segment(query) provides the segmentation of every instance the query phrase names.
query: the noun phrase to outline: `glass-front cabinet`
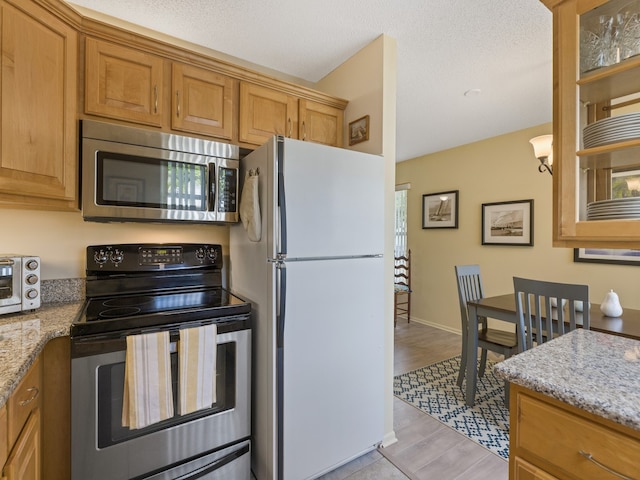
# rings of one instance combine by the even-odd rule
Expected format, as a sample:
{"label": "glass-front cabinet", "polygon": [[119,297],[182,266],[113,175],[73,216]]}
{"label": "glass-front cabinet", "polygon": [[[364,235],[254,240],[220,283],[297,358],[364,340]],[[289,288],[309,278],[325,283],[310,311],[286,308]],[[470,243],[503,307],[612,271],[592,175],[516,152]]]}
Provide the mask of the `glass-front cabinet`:
{"label": "glass-front cabinet", "polygon": [[541,0],[553,11],[554,59],[554,105],[553,109],[554,201],[554,246],[577,247],[640,248],[640,0]]}

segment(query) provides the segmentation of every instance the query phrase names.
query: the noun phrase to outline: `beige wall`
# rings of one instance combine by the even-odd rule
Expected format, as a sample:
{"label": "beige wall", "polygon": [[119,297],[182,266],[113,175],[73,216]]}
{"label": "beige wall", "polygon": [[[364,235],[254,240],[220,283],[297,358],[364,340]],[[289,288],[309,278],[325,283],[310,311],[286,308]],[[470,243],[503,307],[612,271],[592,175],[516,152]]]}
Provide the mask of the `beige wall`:
{"label": "beige wall", "polygon": [[396,131],[396,39],[382,35],[328,75],[318,83],[317,88],[334,95],[350,99],[345,115],[345,138],[349,139],[346,130],[348,123],[365,115],[370,115],[370,140],[354,145],[352,149],[384,156],[386,168],[385,209],[384,213],[386,229],[385,248],[385,277],[387,281],[385,304],[385,339],[385,437],[382,445],[389,445],[397,441],[393,428],[393,284],[393,242],[395,171]]}
{"label": "beige wall", "polygon": [[84,222],[80,213],[71,213],[0,209],[0,223],[2,227],[2,236],[0,240],[0,253],[14,253],[40,256],[42,264],[42,278],[46,280],[68,278],[84,278],[86,268],[85,251],[86,245],[117,243],[155,243],[178,242],[215,243],[222,244],[224,253],[228,254],[229,235],[227,226],[183,224],[98,223],[92,222]]}
{"label": "beige wall", "polygon": [[[591,302],[600,303],[610,288],[618,293],[623,307],[640,308],[640,267],[619,265],[574,263],[572,249],[552,248],[552,180],[548,173],[539,173],[529,139],[535,136],[552,132],[550,123],[481,141],[399,163],[396,169],[396,184],[411,182],[411,188],[408,193],[408,242],[412,252],[412,317],[415,321],[436,325],[451,331],[460,331],[460,317],[455,278],[454,265],[478,263],[481,268],[486,296],[513,292],[512,276],[518,276],[564,282],[587,283],[590,287]],[[481,246],[481,204],[515,200],[534,199],[534,246]],[[421,195],[450,190],[460,190],[459,229],[422,229]]]}

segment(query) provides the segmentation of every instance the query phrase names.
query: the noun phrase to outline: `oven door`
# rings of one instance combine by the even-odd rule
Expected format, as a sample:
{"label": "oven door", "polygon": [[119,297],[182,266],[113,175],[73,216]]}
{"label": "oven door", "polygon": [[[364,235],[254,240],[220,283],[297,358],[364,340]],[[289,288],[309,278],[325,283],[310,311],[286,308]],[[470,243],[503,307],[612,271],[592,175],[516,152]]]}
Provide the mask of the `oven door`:
{"label": "oven door", "polygon": [[[225,455],[219,456],[221,450],[250,437],[250,364],[251,336],[247,320],[237,321],[244,329],[235,330],[226,323],[224,329],[219,327],[217,339],[216,392],[216,403],[210,408],[182,416],[178,415],[142,429],[131,430],[121,425],[126,345],[126,334],[73,338],[72,347],[72,480],[113,480],[139,478],[173,478],[162,474],[172,470],[189,468],[184,465],[193,464],[193,471],[180,478],[228,478],[212,471],[204,476],[194,476],[206,465],[215,465]],[[171,356],[174,402],[177,391],[177,356],[174,339],[178,336],[176,330],[172,335],[172,352]],[[181,329],[199,325],[181,324]]]}

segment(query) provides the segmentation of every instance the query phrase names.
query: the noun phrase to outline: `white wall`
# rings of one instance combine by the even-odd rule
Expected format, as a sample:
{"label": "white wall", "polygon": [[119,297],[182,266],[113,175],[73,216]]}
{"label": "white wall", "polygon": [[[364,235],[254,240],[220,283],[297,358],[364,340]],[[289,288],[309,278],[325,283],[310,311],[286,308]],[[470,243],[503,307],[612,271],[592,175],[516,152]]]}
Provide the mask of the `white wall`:
{"label": "white wall", "polygon": [[389,445],[397,441],[393,428],[393,358],[394,354],[393,339],[393,272],[395,169],[396,135],[396,40],[382,35],[319,82],[317,86],[321,90],[350,100],[345,113],[345,144],[348,144],[348,123],[365,115],[370,115],[370,140],[354,145],[352,149],[384,156],[386,168],[385,207],[385,276],[387,280],[385,303],[385,434],[383,445]]}
{"label": "white wall", "polygon": [[5,209],[0,209],[0,224],[2,228],[0,239],[0,253],[14,253],[40,256],[42,264],[42,279],[84,278],[86,269],[85,252],[86,246],[96,244],[123,243],[156,243],[177,242],[216,243],[223,245],[223,254],[228,255],[229,234],[227,226],[184,224],[99,223],[91,222],[84,222],[80,212],[70,213]]}

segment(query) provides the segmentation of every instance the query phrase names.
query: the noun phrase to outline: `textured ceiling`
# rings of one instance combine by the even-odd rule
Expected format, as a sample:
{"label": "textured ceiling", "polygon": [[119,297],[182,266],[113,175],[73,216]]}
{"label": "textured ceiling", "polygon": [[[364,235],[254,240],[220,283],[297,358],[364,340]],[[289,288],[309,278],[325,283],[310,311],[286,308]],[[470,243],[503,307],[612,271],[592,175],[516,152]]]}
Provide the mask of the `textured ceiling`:
{"label": "textured ceiling", "polygon": [[[316,82],[380,35],[385,34],[397,40],[397,161],[404,160],[551,121],[552,61],[552,19],[550,11],[538,0],[190,0],[73,0],[75,4],[143,26],[311,82]],[[480,94],[464,95],[468,90],[479,89]]]}

